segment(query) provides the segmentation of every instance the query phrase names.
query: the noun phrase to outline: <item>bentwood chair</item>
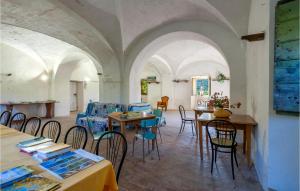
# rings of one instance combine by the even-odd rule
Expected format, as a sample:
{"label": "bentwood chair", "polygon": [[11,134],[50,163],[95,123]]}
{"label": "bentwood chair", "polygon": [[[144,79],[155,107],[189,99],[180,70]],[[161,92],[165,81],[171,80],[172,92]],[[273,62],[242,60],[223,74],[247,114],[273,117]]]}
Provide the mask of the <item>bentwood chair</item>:
{"label": "bentwood chair", "polygon": [[32,117],[28,119],[25,124],[23,130],[24,133],[27,133],[27,131],[30,135],[37,136],[38,133],[41,125],[41,119],[38,117]]}
{"label": "bentwood chair", "polygon": [[41,131],[41,135],[43,138],[43,136],[47,137],[51,139],[53,139],[53,140],[56,144],[60,136],[61,130],[61,126],[60,122],[53,120],[49,120],[51,121],[47,121],[43,126]]}
{"label": "bentwood chair", "polygon": [[145,141],[147,141],[148,143],[148,153],[149,151],[149,143],[150,141],[154,141],[154,142],[156,146],[158,158],[160,161],[160,157],[157,140],[157,135],[154,131],[153,133],[153,128],[157,128],[158,123],[158,119],[156,118],[154,119],[150,119],[141,121],[141,124],[140,129],[135,135],[133,139],[133,148],[132,155],[134,155],[134,149],[135,143],[138,139],[142,140],[143,159],[144,162],[145,160],[145,153],[144,149]]}
{"label": "bentwood chair", "polygon": [[186,113],[184,107],[181,105],[179,105],[179,111],[181,119],[181,127],[179,133],[180,135],[183,132],[185,127],[186,123],[190,123],[191,124],[192,132],[193,136],[194,136],[195,120],[194,118],[190,118],[186,117]]}
{"label": "bentwood chair", "polygon": [[64,143],[67,144],[71,145],[73,149],[77,149],[82,148],[80,149],[85,149],[85,147],[87,143],[88,137],[88,133],[85,127],[79,126],[72,126],[67,132],[64,139]]}
{"label": "bentwood chair", "polygon": [[236,151],[237,143],[235,140],[237,131],[235,126],[231,123],[229,121],[223,120],[212,120],[207,123],[206,127],[206,131],[209,137],[210,143],[211,143],[212,153],[211,169],[211,173],[213,173],[213,166],[214,162],[216,162],[218,152],[229,153],[231,154],[231,161],[232,175],[233,179],[235,179],[234,170],[234,166],[233,161],[234,159],[237,166],[238,166],[236,155]]}
{"label": "bentwood chair", "polygon": [[18,112],[19,113],[15,113],[11,118],[9,125],[10,128],[13,128],[19,131],[22,131],[22,129],[26,120],[26,115],[24,113]]}
{"label": "bentwood chair", "polygon": [[3,111],[0,116],[0,124],[6,126],[8,125],[11,115],[11,112],[9,111]]}
{"label": "bentwood chair", "polygon": [[158,101],[157,104],[157,110],[159,107],[166,110],[164,111],[167,111],[169,97],[167,96],[163,96],[162,98],[161,96],[161,101]]}
{"label": "bentwood chair", "polygon": [[106,159],[111,161],[115,170],[117,182],[118,182],[123,164],[125,158],[127,153],[127,141],[125,137],[122,133],[115,131],[108,131],[104,133],[103,133],[97,142],[95,151],[96,155],[102,156]]}

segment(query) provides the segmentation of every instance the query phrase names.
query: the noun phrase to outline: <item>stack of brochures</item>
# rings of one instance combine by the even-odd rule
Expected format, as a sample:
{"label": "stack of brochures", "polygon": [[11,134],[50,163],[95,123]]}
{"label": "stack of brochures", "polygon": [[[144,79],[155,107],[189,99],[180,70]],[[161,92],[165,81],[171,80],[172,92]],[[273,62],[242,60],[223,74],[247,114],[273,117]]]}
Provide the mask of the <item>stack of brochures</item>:
{"label": "stack of brochures", "polygon": [[59,143],[61,144],[54,144],[44,148],[40,149],[39,148],[33,156],[33,158],[40,162],[43,162],[49,160],[65,153],[71,151],[71,147],[70,145]]}
{"label": "stack of brochures", "polygon": [[55,190],[60,187],[60,183],[41,176],[33,175],[32,174],[33,170],[25,166],[19,166],[8,170],[1,172],[0,177],[0,187],[2,191],[30,191],[34,190],[47,191],[51,191]]}
{"label": "stack of brochures", "polygon": [[38,137],[33,139],[23,141],[18,144],[17,143],[17,147],[21,148],[25,148],[30,147],[44,143],[48,142],[52,142],[53,140],[48,138],[42,137]]}
{"label": "stack of brochures", "polygon": [[40,166],[55,176],[63,179],[67,178],[74,174],[83,170],[93,165],[97,162],[98,162],[104,159],[103,158],[93,154],[80,149],[75,151],[70,151],[58,156],[40,164]]}

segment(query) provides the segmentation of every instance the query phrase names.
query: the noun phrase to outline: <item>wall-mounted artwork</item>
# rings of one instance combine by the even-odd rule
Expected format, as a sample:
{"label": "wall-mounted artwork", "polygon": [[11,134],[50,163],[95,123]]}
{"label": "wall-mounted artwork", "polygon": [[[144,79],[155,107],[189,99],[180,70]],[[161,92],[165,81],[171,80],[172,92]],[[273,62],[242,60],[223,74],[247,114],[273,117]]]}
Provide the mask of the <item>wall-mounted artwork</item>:
{"label": "wall-mounted artwork", "polygon": [[208,76],[195,76],[197,77],[193,77],[193,95],[208,96],[210,96],[210,77]]}
{"label": "wall-mounted artwork", "polygon": [[148,81],[145,79],[141,79],[141,95],[148,95]]}
{"label": "wall-mounted artwork", "polygon": [[299,57],[299,0],[282,0],[278,2],[276,9],[275,28],[275,47],[274,70],[274,90],[273,94],[274,102],[273,106],[276,111],[291,112],[295,112],[299,113],[299,66],[300,62]]}

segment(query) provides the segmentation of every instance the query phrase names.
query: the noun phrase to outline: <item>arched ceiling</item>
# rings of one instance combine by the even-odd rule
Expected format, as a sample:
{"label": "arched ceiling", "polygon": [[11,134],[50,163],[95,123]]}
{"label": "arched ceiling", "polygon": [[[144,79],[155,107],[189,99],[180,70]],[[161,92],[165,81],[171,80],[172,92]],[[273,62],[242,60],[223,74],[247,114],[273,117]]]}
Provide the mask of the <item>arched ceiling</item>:
{"label": "arched ceiling", "polygon": [[[123,53],[132,42],[140,36],[150,30],[175,21],[200,20],[214,23],[221,26],[229,28],[237,36],[247,33],[249,6],[251,0],[233,0],[224,2],[224,0],[42,0],[1,0],[1,22],[37,31],[62,40],[89,52],[99,59],[106,59],[102,57],[111,57],[116,53],[117,58],[122,59]],[[232,7],[235,8],[233,12]]]}
{"label": "arched ceiling", "polygon": [[11,25],[1,24],[1,38],[0,42],[6,44],[24,52],[44,64],[47,70],[52,70],[54,73],[60,63],[68,57],[76,58],[77,61],[83,61],[90,62],[94,63],[96,68],[100,71],[102,70],[101,65],[93,58],[89,54],[82,50],[76,47],[65,42],[46,35],[41,33],[36,32],[22,28],[13,26]]}

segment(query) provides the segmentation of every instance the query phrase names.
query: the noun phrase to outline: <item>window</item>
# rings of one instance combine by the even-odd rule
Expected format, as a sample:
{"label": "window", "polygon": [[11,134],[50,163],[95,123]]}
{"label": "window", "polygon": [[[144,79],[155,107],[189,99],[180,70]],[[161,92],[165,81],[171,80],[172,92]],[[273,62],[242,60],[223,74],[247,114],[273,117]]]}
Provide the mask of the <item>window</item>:
{"label": "window", "polygon": [[208,76],[196,76],[192,78],[193,80],[193,95],[195,95],[206,96],[206,97],[210,96],[210,77]]}

